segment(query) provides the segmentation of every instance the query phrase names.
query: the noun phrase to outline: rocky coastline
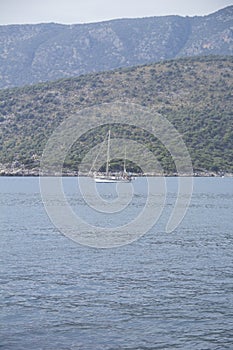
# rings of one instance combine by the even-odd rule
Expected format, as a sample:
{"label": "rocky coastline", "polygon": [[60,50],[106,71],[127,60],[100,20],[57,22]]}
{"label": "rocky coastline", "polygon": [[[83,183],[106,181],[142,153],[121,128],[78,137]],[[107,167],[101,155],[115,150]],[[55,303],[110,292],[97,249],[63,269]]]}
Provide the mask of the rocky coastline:
{"label": "rocky coastline", "polygon": [[[8,165],[4,165],[0,164],[0,176],[4,176],[8,177],[12,176],[25,177],[51,176],[65,176],[69,177],[80,176],[87,176],[90,174],[67,169],[63,169],[62,174],[59,172],[51,170],[44,173],[41,172],[39,167],[29,169],[23,166],[19,167]],[[171,173],[155,173],[133,174],[133,176],[138,177],[146,176],[150,177],[157,176],[175,177],[179,176],[188,177],[192,176],[193,177],[233,177],[233,173],[225,172],[216,172],[204,170],[194,170],[192,174],[182,173],[184,174],[179,174],[175,172]]]}

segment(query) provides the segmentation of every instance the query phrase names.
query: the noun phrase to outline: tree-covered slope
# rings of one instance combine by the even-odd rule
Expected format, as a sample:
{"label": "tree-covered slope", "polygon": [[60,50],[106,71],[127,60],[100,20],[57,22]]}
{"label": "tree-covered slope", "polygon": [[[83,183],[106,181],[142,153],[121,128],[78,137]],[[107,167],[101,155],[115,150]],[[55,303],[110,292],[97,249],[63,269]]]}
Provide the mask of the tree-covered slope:
{"label": "tree-covered slope", "polygon": [[[233,71],[233,57],[201,57],[174,60],[130,68],[118,69],[114,71],[85,75],[75,78],[56,81],[28,87],[2,90],[0,94],[0,162],[10,167],[14,164],[31,169],[39,166],[39,160],[47,139],[63,119],[86,107],[105,102],[122,101],[133,102],[157,111],[169,120],[181,134],[189,150],[193,163],[194,169],[205,169],[209,171],[222,171],[233,172],[233,140],[232,117]],[[84,156],[84,150],[95,138],[94,134],[83,142],[81,146],[74,148],[65,165],[77,170],[79,160]],[[161,164],[165,170],[171,171],[172,166],[167,154],[162,150],[157,155]],[[144,143],[153,148],[152,142],[145,139]]]}
{"label": "tree-covered slope", "polygon": [[98,23],[69,25],[54,24],[18,25],[0,26],[0,88],[19,86],[68,77],[72,77],[91,72],[99,72],[117,68],[150,63],[166,59],[170,59],[183,56],[212,55],[233,55],[233,33],[232,29],[233,15],[233,5],[217,12],[207,16],[186,17],[172,16],[129,19],[121,19]]}

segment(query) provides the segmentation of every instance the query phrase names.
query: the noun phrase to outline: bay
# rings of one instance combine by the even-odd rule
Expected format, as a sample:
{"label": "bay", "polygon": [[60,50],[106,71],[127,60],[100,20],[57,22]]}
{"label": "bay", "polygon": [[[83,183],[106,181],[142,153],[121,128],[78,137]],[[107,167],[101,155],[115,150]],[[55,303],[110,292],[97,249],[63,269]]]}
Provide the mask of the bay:
{"label": "bay", "polygon": [[[1,232],[0,255],[0,277],[1,281],[0,300],[0,348],[12,350],[31,349],[97,349],[232,349],[233,337],[233,228],[232,220],[233,204],[233,178],[195,178],[193,195],[187,214],[177,229],[171,235],[165,232],[166,223],[176,200],[177,178],[166,178],[167,194],[166,203],[162,214],[155,226],[147,233],[135,242],[121,247],[109,249],[98,249],[78,244],[62,234],[52,223],[46,213],[41,198],[38,178],[1,177],[0,182],[0,222]],[[82,200],[77,184],[77,178],[64,178],[64,190],[71,206],[86,218],[91,216],[87,204]],[[136,194],[131,205],[116,218],[125,222],[139,212],[145,203],[147,194],[144,179],[137,179],[135,184]],[[113,225],[112,221],[106,222],[110,216],[98,216],[93,215],[90,219],[94,223],[104,221],[106,225]],[[104,198],[109,196],[111,200],[115,198],[116,192],[114,188],[111,192],[103,190],[101,194]]]}

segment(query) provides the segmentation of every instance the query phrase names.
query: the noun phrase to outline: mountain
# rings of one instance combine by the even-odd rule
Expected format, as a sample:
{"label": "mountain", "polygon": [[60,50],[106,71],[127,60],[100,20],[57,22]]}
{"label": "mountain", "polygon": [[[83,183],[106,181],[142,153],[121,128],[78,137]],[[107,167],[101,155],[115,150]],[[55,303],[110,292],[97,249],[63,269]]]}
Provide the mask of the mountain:
{"label": "mountain", "polygon": [[[64,119],[86,107],[109,102],[119,101],[136,103],[151,108],[165,117],[171,122],[181,135],[190,153],[195,170],[220,171],[233,172],[233,139],[232,116],[233,66],[233,57],[216,57],[211,57],[184,58],[129,68],[121,68],[113,71],[91,74],[27,87],[1,90],[0,95],[0,160],[2,173],[11,173],[14,167],[38,172],[39,161],[47,140],[54,130]],[[93,131],[72,148],[65,164],[66,169],[78,169],[78,164],[88,149],[98,142],[98,133]],[[133,138],[149,147],[154,153],[165,171],[173,172],[173,165],[169,155],[156,140],[149,138],[137,130],[132,130]]]}
{"label": "mountain", "polygon": [[0,88],[19,86],[85,74],[91,72],[107,71],[112,69],[150,63],[180,57],[203,55],[233,55],[233,5],[207,16],[185,17],[171,16],[113,20],[99,23],[68,25],[55,24],[17,25],[10,25],[0,26]]}

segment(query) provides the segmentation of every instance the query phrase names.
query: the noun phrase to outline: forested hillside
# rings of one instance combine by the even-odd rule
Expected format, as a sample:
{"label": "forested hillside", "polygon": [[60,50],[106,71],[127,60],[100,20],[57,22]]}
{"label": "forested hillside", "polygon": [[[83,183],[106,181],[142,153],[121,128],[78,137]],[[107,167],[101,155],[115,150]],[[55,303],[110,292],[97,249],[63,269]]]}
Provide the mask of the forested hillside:
{"label": "forested hillside", "polygon": [[[0,159],[2,172],[7,168],[14,166],[17,168],[38,169],[41,154],[48,138],[65,117],[86,107],[105,102],[122,101],[133,102],[153,109],[169,119],[182,136],[189,150],[193,163],[194,169],[204,169],[210,171],[222,171],[233,172],[233,131],[232,126],[233,58],[215,57],[203,57],[168,61],[155,64],[81,76],[77,78],[61,80],[51,83],[45,83],[29,87],[4,90],[0,91]],[[82,140],[82,146],[74,147],[66,162],[65,166],[70,169],[78,169],[78,163],[85,153],[85,148],[90,147],[96,135],[89,136],[87,140]],[[165,150],[154,146],[142,135],[137,135],[137,139],[141,137],[141,142],[157,150],[157,156],[164,169],[169,172],[173,170],[173,166]]]}

